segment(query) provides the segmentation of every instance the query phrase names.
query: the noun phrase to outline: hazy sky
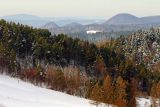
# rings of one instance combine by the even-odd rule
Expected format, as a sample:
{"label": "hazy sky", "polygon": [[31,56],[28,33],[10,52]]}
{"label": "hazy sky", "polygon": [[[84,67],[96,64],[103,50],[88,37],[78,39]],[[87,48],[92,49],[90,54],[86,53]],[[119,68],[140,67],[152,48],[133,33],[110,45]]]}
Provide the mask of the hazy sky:
{"label": "hazy sky", "polygon": [[63,16],[76,17],[74,16],[95,17],[108,18],[118,13],[130,13],[134,15],[140,16],[159,15],[160,15],[160,0],[0,0],[0,16],[16,14],[22,14],[22,13],[35,15],[42,16]]}

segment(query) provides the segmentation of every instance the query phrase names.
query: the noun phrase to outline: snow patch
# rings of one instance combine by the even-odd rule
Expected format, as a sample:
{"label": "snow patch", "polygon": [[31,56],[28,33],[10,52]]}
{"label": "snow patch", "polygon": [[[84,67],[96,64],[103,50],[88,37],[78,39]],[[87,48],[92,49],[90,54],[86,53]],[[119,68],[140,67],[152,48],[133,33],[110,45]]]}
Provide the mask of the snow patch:
{"label": "snow patch", "polygon": [[151,100],[150,99],[142,98],[138,98],[136,99],[137,101],[137,105],[138,103],[137,107],[151,107]]}

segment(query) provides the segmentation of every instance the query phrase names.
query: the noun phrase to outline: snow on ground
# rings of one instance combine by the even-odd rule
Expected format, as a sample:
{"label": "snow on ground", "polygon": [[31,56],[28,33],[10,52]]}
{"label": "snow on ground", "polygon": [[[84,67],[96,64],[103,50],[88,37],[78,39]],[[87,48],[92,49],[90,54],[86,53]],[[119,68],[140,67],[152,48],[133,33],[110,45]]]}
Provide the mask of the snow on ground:
{"label": "snow on ground", "polygon": [[[91,105],[89,100],[84,99],[73,96],[68,95],[63,93],[51,90],[38,87],[35,86],[29,83],[26,83],[18,79],[12,78],[8,76],[0,75],[0,107],[96,107],[95,105]],[[103,107],[104,107],[104,105],[100,106]],[[100,107],[99,105],[98,107]]]}
{"label": "snow on ground", "polygon": [[[81,98],[76,97],[59,92],[51,90],[38,87],[33,85],[29,83],[24,82],[18,79],[12,78],[8,76],[0,75],[0,107],[96,107],[95,105],[91,104],[91,101]],[[138,106],[139,107],[150,107],[150,101],[149,99],[141,98],[137,98]],[[97,107],[105,107],[105,105],[101,105]]]}
{"label": "snow on ground", "polygon": [[138,98],[136,99],[137,101],[137,105],[138,103],[137,107],[151,107],[151,103],[150,99],[142,98]]}

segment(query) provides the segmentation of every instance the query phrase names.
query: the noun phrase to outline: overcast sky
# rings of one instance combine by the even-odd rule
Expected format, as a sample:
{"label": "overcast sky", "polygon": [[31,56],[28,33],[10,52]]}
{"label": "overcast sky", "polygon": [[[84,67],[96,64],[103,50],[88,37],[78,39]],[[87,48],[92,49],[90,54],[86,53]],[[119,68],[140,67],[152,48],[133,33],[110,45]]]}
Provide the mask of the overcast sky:
{"label": "overcast sky", "polygon": [[77,17],[81,16],[86,17],[91,17],[89,18],[95,17],[104,18],[108,18],[118,13],[130,13],[137,16],[145,16],[156,15],[160,15],[160,0],[0,0],[0,16],[16,14],[29,14],[41,16],[53,16],[60,17],[64,16],[73,17]]}

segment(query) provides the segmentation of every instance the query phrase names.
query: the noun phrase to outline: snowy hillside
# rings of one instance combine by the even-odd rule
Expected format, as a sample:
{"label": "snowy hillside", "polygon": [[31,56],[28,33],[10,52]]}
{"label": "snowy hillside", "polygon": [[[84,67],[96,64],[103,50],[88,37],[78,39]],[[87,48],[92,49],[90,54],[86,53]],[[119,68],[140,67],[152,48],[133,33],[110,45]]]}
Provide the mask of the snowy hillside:
{"label": "snowy hillside", "polygon": [[[12,78],[7,76],[0,75],[0,107],[96,107],[92,105],[91,105],[88,100],[72,96],[55,91],[50,90],[41,88],[28,83],[22,82],[21,80]],[[102,107],[104,107],[103,105]]]}
{"label": "snowy hillside", "polygon": [[[89,100],[84,99],[72,96],[59,92],[34,86],[34,85],[27,83],[24,82],[18,79],[15,79],[7,76],[1,75],[0,76],[0,107],[96,107],[95,105],[91,105]],[[145,99],[140,99],[139,98],[138,103],[140,103],[140,107],[146,107],[146,104],[148,105],[147,107],[149,107],[149,101]],[[97,107],[106,107],[103,105],[99,106]]]}

